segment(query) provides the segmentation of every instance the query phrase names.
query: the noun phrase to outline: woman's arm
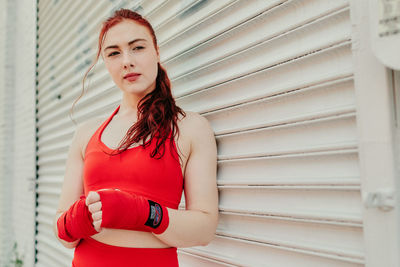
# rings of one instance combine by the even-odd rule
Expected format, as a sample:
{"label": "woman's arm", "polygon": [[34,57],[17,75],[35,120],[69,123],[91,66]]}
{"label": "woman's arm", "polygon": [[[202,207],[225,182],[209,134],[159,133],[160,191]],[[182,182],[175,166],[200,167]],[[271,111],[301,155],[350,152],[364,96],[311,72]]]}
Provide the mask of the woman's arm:
{"label": "woman's arm", "polygon": [[83,160],[81,151],[82,137],[82,125],[77,127],[77,128],[72,139],[72,142],[69,149],[68,156],[66,163],[64,180],[61,193],[58,207],[53,223],[53,230],[57,239],[67,248],[75,248],[80,239],[72,242],[68,242],[61,239],[58,236],[57,220],[74,202],[78,200],[83,193],[82,173],[83,165]]}
{"label": "woman's arm", "polygon": [[143,231],[143,229],[150,230],[162,241],[168,245],[175,247],[187,247],[201,245],[206,245],[213,239],[218,221],[218,193],[216,181],[217,152],[214,134],[207,120],[196,113],[190,113],[190,117],[185,123],[184,134],[190,136],[191,146],[188,160],[186,164],[184,182],[186,206],[186,210],[178,210],[166,208],[168,217],[164,214],[158,229],[146,228],[145,224],[151,217],[148,200],[144,197],[117,190],[107,189],[89,192],[86,201],[89,210],[92,214],[94,228],[100,232],[102,227]]}
{"label": "woman's arm", "polygon": [[187,163],[185,171],[184,186],[186,210],[176,210],[168,208],[169,220],[169,225],[165,232],[159,235],[155,235],[162,241],[167,244],[176,247],[186,247],[202,245],[206,245],[213,239],[218,222],[218,193],[216,179],[217,157],[217,150],[216,143],[213,131],[209,123],[206,119],[195,113],[191,113],[190,121],[186,128],[191,137],[191,151]]}

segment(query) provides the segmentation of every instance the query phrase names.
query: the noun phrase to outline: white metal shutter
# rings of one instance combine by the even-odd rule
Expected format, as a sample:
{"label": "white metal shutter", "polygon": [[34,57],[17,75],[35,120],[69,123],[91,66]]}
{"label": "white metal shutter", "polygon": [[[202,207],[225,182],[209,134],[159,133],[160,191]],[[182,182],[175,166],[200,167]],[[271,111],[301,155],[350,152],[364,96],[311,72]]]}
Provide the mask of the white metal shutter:
{"label": "white metal shutter", "polygon": [[[83,75],[90,64],[95,55],[96,40],[100,22],[112,12],[112,1],[60,1],[40,0],[38,4],[38,87],[37,101],[38,151],[38,192],[37,225],[36,266],[71,266],[73,251],[65,248],[59,243],[54,235],[52,225],[58,203],[65,171],[65,163],[68,151],[76,126],[70,119],[69,114],[73,102],[81,93]],[[90,87],[75,107],[73,117],[78,124],[92,117],[111,114],[120,96],[119,89],[112,87],[112,81],[105,74],[105,69],[97,68],[100,72],[98,76],[91,75]]]}
{"label": "white metal shutter", "polygon": [[[67,116],[72,102],[80,93],[82,76],[94,55],[99,23],[115,9],[122,7],[135,9],[147,17],[155,28],[161,51],[161,57],[173,84],[173,92],[181,108],[198,112],[207,118],[213,126],[218,144],[218,182],[220,197],[220,221],[215,239],[208,246],[179,249],[180,266],[362,266],[364,262],[362,230],[360,186],[356,133],[350,21],[348,0],[238,1],[231,0],[211,1],[60,1],[40,0],[38,16],[38,145],[39,168],[38,203],[37,266],[69,266],[73,251],[65,249],[55,240],[51,225],[59,197],[67,152],[75,127]],[[79,123],[93,116],[110,114],[121,97],[102,64],[98,64],[85,97],[78,102],[74,117]]]}
{"label": "white metal shutter", "polygon": [[[206,9],[217,1],[203,1],[201,9],[188,12],[191,16],[177,15],[158,27],[161,35],[161,54],[172,79],[175,95],[183,108],[200,112],[212,123],[218,143],[218,181],[220,196],[220,221],[215,240],[206,247],[180,249],[181,262],[185,266],[203,266],[207,261],[211,267],[227,264],[245,266],[361,266],[364,261],[362,230],[360,186],[357,149],[351,45],[351,28],[348,1],[315,1],[230,1],[221,8]],[[179,25],[179,30],[174,31],[170,25]]]}

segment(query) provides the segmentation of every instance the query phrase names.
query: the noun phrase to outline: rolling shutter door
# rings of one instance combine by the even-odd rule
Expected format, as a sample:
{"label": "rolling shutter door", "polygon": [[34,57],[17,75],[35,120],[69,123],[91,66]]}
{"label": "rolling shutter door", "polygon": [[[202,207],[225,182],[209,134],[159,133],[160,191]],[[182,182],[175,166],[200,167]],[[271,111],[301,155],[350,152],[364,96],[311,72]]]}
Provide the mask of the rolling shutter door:
{"label": "rolling shutter door", "polygon": [[[107,1],[50,1],[40,0],[38,4],[38,90],[37,98],[38,156],[38,191],[37,225],[36,266],[48,267],[53,266],[70,266],[73,255],[73,250],[64,248],[56,239],[53,232],[52,224],[58,203],[65,171],[65,164],[69,147],[76,127],[69,117],[70,109],[74,100],[81,94],[83,74],[90,64],[95,52],[96,33],[101,19],[108,16],[112,7],[112,3]],[[110,114],[118,98],[118,90],[111,87],[111,81],[104,81],[105,70],[102,71],[100,78],[95,81],[91,80],[89,88],[74,109],[73,118],[78,124],[92,117]]]}
{"label": "rolling shutter door", "polygon": [[[122,7],[135,9],[148,18],[155,28],[161,51],[161,59],[169,74],[177,102],[184,109],[198,112],[209,120],[215,132],[218,145],[218,184],[220,196],[220,220],[215,239],[208,246],[179,249],[180,266],[362,266],[364,261],[360,187],[356,131],[349,3],[345,0],[241,1],[93,1],[77,2],[40,0],[38,18],[38,126],[39,168],[38,203],[37,266],[68,266],[73,252],[62,247],[53,236],[51,222],[59,197],[68,147],[75,128],[68,116],[72,102],[80,93],[82,76],[94,55],[99,22],[115,9]],[[114,87],[103,65],[99,64],[90,79],[90,87],[76,107],[74,117],[79,123],[93,116],[110,114],[121,97],[118,89]]]}

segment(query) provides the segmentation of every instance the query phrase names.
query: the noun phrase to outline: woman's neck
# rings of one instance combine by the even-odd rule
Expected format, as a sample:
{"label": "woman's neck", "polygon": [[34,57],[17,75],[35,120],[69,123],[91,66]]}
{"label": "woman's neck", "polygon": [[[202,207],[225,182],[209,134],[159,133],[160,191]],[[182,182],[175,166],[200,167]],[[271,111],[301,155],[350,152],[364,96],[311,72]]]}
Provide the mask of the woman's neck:
{"label": "woman's neck", "polygon": [[137,116],[137,106],[140,100],[139,98],[130,97],[128,98],[124,96],[121,101],[119,111],[118,109],[118,114],[121,118],[125,117],[130,118],[134,117],[135,119]]}

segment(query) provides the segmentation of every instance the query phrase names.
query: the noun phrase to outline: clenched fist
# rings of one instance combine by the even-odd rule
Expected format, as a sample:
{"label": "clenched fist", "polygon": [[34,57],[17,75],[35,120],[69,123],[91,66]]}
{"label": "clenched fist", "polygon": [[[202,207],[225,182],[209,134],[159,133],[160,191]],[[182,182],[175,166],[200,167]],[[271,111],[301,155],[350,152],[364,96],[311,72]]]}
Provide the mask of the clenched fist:
{"label": "clenched fist", "polygon": [[102,209],[101,211],[102,204],[100,200],[100,196],[97,192],[93,191],[90,191],[87,196],[86,199],[86,205],[87,205],[93,219],[93,225],[96,231],[100,232],[101,231],[102,213]]}

